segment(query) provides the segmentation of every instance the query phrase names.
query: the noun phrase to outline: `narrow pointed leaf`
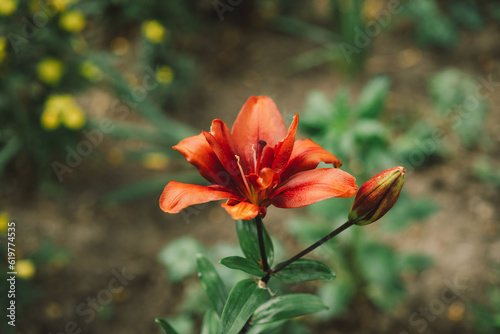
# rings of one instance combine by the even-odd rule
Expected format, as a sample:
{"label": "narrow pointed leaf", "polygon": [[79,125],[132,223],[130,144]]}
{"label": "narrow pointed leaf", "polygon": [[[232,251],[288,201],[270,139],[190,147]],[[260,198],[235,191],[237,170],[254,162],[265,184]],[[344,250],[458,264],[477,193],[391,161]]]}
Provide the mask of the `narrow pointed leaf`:
{"label": "narrow pointed leaf", "polygon": [[319,261],[311,259],[300,259],[290,264],[272,276],[285,283],[294,283],[317,280],[329,281],[334,280],[336,276],[333,270],[323,263]]}
{"label": "narrow pointed leaf", "polygon": [[169,323],[165,320],[160,318],[156,318],[155,321],[157,323],[161,326],[165,333],[166,334],[178,334],[178,332],[171,327]]}
{"label": "narrow pointed leaf", "polygon": [[219,275],[214,267],[206,257],[200,254],[196,255],[196,268],[197,274],[209,298],[213,304],[215,309],[219,315],[221,315],[227,298],[227,291],[225,286]]}
{"label": "narrow pointed leaf", "polygon": [[[257,230],[256,219],[250,220],[236,220],[236,231],[238,238],[239,243],[242,250],[245,256],[249,259],[257,263],[262,263],[260,253]],[[272,242],[270,237],[266,230],[263,224],[263,229],[264,241],[267,258],[269,265],[271,265],[273,261],[274,254],[274,250]]]}
{"label": "narrow pointed leaf", "polygon": [[261,267],[257,263],[245,258],[237,256],[233,256],[224,258],[220,262],[221,264],[229,268],[239,270],[255,276],[262,277],[266,275],[266,273],[262,271]]}
{"label": "narrow pointed leaf", "polygon": [[291,295],[278,296],[270,299],[256,310],[252,319],[252,323],[258,324],[275,322],[317,312],[328,309],[328,307],[324,305],[320,298],[311,294],[289,294]]}
{"label": "narrow pointed leaf", "polygon": [[384,76],[377,76],[370,80],[365,86],[359,96],[357,104],[355,108],[357,114],[363,118],[377,118],[384,110],[384,104],[387,98],[390,88],[391,83],[388,77]]}
{"label": "narrow pointed leaf", "polygon": [[222,334],[238,334],[247,321],[258,307],[262,305],[268,295],[266,288],[260,288],[255,281],[251,279],[247,279],[237,283],[230,293],[222,314]]}
{"label": "narrow pointed leaf", "polygon": [[218,315],[212,309],[208,309],[210,310],[207,310],[204,316],[202,324],[201,334],[217,334],[221,333],[221,321]]}

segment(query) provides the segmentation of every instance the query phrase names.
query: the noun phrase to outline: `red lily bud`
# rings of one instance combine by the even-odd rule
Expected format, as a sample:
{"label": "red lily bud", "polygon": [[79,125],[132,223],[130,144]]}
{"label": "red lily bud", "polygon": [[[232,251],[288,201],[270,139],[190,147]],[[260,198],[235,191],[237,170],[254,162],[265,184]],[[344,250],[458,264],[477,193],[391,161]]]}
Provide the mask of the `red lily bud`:
{"label": "red lily bud", "polygon": [[384,216],[393,206],[397,201],[403,185],[406,171],[404,167],[394,167],[384,171],[363,184],[356,195],[354,203],[347,218],[354,224],[362,226],[370,224]]}

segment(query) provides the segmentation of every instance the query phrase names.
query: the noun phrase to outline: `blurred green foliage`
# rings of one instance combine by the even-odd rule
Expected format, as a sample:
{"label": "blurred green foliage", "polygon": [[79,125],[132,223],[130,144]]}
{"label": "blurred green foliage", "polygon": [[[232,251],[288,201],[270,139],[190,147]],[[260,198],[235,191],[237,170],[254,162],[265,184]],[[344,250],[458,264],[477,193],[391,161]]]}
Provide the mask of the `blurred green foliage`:
{"label": "blurred green foliage", "polygon": [[[187,3],[179,1],[160,3],[152,1],[139,4],[132,1],[77,1],[73,0],[21,1],[10,0],[0,10],[1,19],[0,97],[0,176],[9,167],[12,174],[33,172],[42,184],[58,178],[60,182],[88,155],[101,143],[103,135],[115,135],[119,138],[138,138],[151,144],[158,152],[162,148],[171,146],[192,133],[190,127],[175,121],[162,110],[166,106],[176,107],[194,82],[196,69],[192,57],[180,53],[175,42],[184,33],[196,29],[196,22]],[[92,102],[84,94],[92,89],[98,89],[109,95],[112,101],[105,115],[92,109]],[[148,126],[139,126],[130,120],[139,116],[149,122]],[[110,120],[106,130],[101,126],[104,116]],[[81,143],[93,136],[94,140],[86,147]]]}
{"label": "blurred green foliage", "polygon": [[[150,164],[164,168],[164,159],[174,159],[169,147],[193,133],[190,127],[174,120],[175,115],[168,115],[163,108],[174,109],[194,86],[198,71],[193,54],[187,54],[182,44],[191,34],[219,24],[214,13],[205,12],[202,6],[191,1],[73,0],[35,1],[1,0],[0,9],[0,175],[27,175],[26,170],[34,173],[40,183],[56,180],[50,163],[67,159],[68,147],[76,150],[86,131],[99,130],[103,115],[92,111],[85,94],[95,89],[110,95],[117,103],[105,112],[112,121],[113,130],[105,134],[118,140],[132,138],[148,143],[147,147],[123,154],[126,159],[142,161],[151,158]],[[489,107],[484,100],[472,101],[471,94],[480,83],[471,76],[452,67],[435,73],[427,83],[433,109],[428,118],[406,125],[404,131],[398,131],[384,110],[392,84],[387,76],[379,76],[367,82],[354,103],[347,88],[340,89],[332,99],[317,91],[310,92],[300,125],[302,132],[346,162],[343,168],[356,175],[360,183],[387,167],[402,164],[411,171],[436,157],[445,157],[457,147],[455,142],[435,133],[439,130],[456,137],[461,148],[483,148],[488,144],[482,130]],[[416,44],[422,47],[439,47],[450,50],[458,46],[461,29],[475,31],[484,28],[490,20],[500,21],[500,3],[466,0],[451,1],[423,0],[402,2],[402,12],[394,11],[385,25],[379,1],[365,0],[331,0],[314,2],[314,6],[305,6],[303,1],[259,0],[251,7],[274,28],[309,40],[319,47],[292,57],[289,63],[293,71],[302,71],[328,62],[352,73],[360,71],[365,60],[369,57],[372,39],[397,27],[403,21],[409,22]],[[342,314],[356,296],[362,296],[384,311],[392,310],[406,297],[406,290],[402,275],[416,275],[432,264],[432,259],[422,254],[402,254],[358,229],[353,230],[316,251],[316,255],[336,269],[337,277],[333,283],[320,285],[318,292],[330,309],[318,317],[324,319]],[[157,257],[166,266],[168,279],[174,283],[188,280],[180,316],[169,320],[182,334],[194,331],[194,319],[199,319],[211,303],[198,283],[188,279],[195,273],[194,255],[207,249],[196,240],[185,237],[166,246]],[[308,208],[308,216],[292,218],[289,225],[290,232],[306,245],[315,241],[344,221],[351,202],[340,199],[316,204]],[[399,233],[439,210],[434,202],[403,193],[397,205],[379,224],[377,231]],[[129,184],[108,194],[103,200],[113,203],[122,202],[153,192],[173,178],[187,182],[194,178],[193,173],[171,174],[166,177]],[[492,286],[488,304],[478,306],[476,316],[479,332],[492,333],[499,328],[499,291]],[[25,256],[36,268],[67,259],[67,254],[43,243],[38,251]],[[477,160],[473,175],[489,183],[500,186],[498,168],[490,160]],[[236,246],[220,244],[207,251],[212,262],[230,255],[243,255]],[[39,293],[31,281],[19,280],[19,306],[27,303]],[[245,277],[244,273],[217,266],[218,272],[228,287]],[[281,333],[308,333],[304,325],[295,322],[282,328]],[[371,24],[379,25],[380,31],[369,37],[366,28]],[[281,257],[279,244],[274,241],[277,260]],[[279,283],[273,283],[272,289],[287,289]],[[247,14],[236,11],[233,15],[237,18]],[[146,75],[153,79],[145,85]],[[136,118],[146,121],[139,126]],[[423,158],[415,159],[416,152]]]}
{"label": "blurred green foliage", "polygon": [[[343,168],[355,175],[360,183],[389,166],[402,165],[413,171],[426,161],[445,152],[436,147],[424,155],[420,164],[406,166],[412,153],[420,150],[428,140],[428,131],[421,131],[422,128],[442,127],[442,117],[448,117],[449,110],[458,104],[464,105],[468,94],[475,91],[478,83],[461,71],[448,69],[437,73],[429,79],[429,86],[435,108],[425,126],[410,123],[405,125],[408,131],[401,131],[386,112],[385,106],[391,93],[391,80],[385,75],[376,76],[366,83],[354,101],[351,97],[350,90],[346,88],[339,89],[331,100],[319,91],[311,91],[307,98],[305,110],[301,115],[299,127],[306,137],[310,138],[345,162]],[[383,312],[389,312],[403,303],[407,295],[404,277],[417,276],[434,262],[428,255],[400,252],[361,229],[354,227],[315,251],[316,258],[334,269],[337,277],[333,283],[317,285],[317,293],[329,309],[316,315],[317,319],[322,321],[341,316],[354,300],[364,299],[369,301]],[[287,224],[289,231],[305,246],[313,243],[327,234],[344,221],[352,203],[351,199],[334,199],[320,202],[307,207],[308,215],[293,217]],[[394,208],[377,225],[377,233],[402,233],[410,226],[429,217],[439,209],[432,199],[415,197],[403,192]],[[470,118],[478,120],[459,127],[445,128],[459,138],[468,132],[467,127],[484,127],[484,118],[488,109],[482,100],[471,113]],[[255,270],[243,262],[241,258],[235,259],[231,258],[222,259],[222,264],[251,273]],[[169,267],[169,271],[185,272],[185,279],[194,264],[186,258],[182,263],[186,270],[175,269],[163,261]],[[446,148],[455,147],[447,139],[438,144]],[[460,140],[459,144],[468,148],[471,141]],[[193,251],[200,248],[193,246],[188,247]],[[191,250],[184,255],[193,256]],[[162,251],[162,258],[168,254]]]}
{"label": "blurred green foliage", "polygon": [[[15,256],[14,271],[7,263],[8,256],[7,249],[7,242],[10,242],[8,233],[0,227],[0,243],[2,246],[0,250],[0,255],[5,261],[0,262],[0,278],[3,282],[8,282],[0,285],[0,302],[7,307],[13,299],[15,302],[15,319],[16,327],[8,325],[7,321],[0,322],[0,330],[5,334],[15,333],[20,322],[24,321],[27,314],[25,311],[29,305],[46,296],[44,289],[40,287],[38,278],[44,275],[49,275],[60,270],[67,264],[70,259],[70,255],[66,250],[56,246],[47,240],[42,240],[36,249],[25,253],[19,246],[13,246]],[[14,298],[10,294],[10,285],[7,279],[15,276]],[[8,274],[13,271],[17,273],[16,275]]]}
{"label": "blurred green foliage", "polygon": [[[390,80],[384,76],[378,76],[366,83],[355,102],[351,102],[349,91],[341,88],[331,100],[318,91],[311,92],[308,97],[305,110],[299,126],[306,135],[347,163],[343,166],[362,182],[389,166],[402,165],[411,171],[421,166],[427,160],[446,151],[438,147],[456,147],[448,140],[433,141],[429,147],[429,129],[443,127],[443,118],[451,118],[450,113],[457,107],[468,110],[466,120],[452,123],[457,125],[443,129],[458,137],[460,145],[467,148],[481,143],[482,137],[477,133],[483,128],[488,107],[484,101],[476,98],[473,103],[469,103],[479,83],[468,75],[456,69],[449,69],[436,73],[429,81],[430,92],[435,106],[435,116],[425,123],[408,124],[408,132],[399,132],[384,114],[386,101],[390,92]],[[323,313],[322,318],[340,315],[356,296],[363,296],[385,312],[392,310],[404,300],[406,292],[403,276],[407,274],[415,275],[433,263],[432,259],[425,255],[401,253],[369,236],[362,229],[352,229],[315,254],[330,264],[338,274],[335,284],[321,286],[318,292],[330,309],[328,313]],[[325,201],[311,205],[307,209],[311,215],[293,218],[290,223],[290,230],[305,246],[329,233],[333,227],[345,221],[351,202],[338,199],[334,201]],[[439,209],[432,200],[413,197],[403,191],[393,210],[376,225],[381,232],[403,232],[408,226],[424,219]],[[422,160],[412,165],[410,158],[414,152],[422,153]],[[427,147],[428,151],[422,152],[422,147]],[[428,131],[421,131],[425,126]]]}
{"label": "blurred green foliage", "polygon": [[498,3],[472,0],[458,0],[450,1],[423,0],[421,1],[409,1],[404,4],[404,16],[414,23],[414,36],[417,43],[423,47],[441,47],[447,49],[451,49],[457,46],[459,42],[459,34],[461,29],[477,31],[485,27],[488,19],[499,20],[498,12],[499,8]]}
{"label": "blurred green foliage", "polygon": [[[162,2],[149,0],[139,3],[129,0],[69,0],[27,1],[7,0],[0,10],[0,78],[0,175],[5,175],[6,167],[10,173],[34,174],[41,183],[60,178],[61,168],[67,167],[65,176],[74,168],[67,163],[72,151],[79,154],[78,145],[87,138],[83,133],[94,129],[118,139],[135,138],[147,143],[146,148],[137,152],[121,154],[126,159],[133,155],[145,156],[149,152],[164,154],[164,149],[193,133],[189,127],[176,121],[162,109],[174,110],[193,87],[198,71],[193,54],[187,54],[186,46],[192,35],[208,28],[218,30],[214,7],[181,0]],[[500,12],[498,4],[467,0],[439,2],[432,0],[381,3],[375,0],[329,0],[306,5],[300,1],[261,0],[251,4],[245,4],[239,12],[233,7],[224,16],[238,21],[247,9],[276,29],[311,40],[320,47],[291,58],[291,70],[300,71],[328,62],[354,73],[361,71],[363,62],[369,57],[372,41],[377,36],[398,27],[400,20],[411,21],[419,45],[453,47],[458,43],[458,29],[482,29],[490,19],[497,20]],[[366,122],[356,123],[359,140],[384,140],[384,129],[366,117]],[[86,93],[95,89],[106,92],[113,100],[105,115],[93,110]],[[461,140],[474,144],[474,134],[481,120],[479,116],[470,120],[457,131]],[[431,84],[432,96],[442,96],[448,81],[460,80],[450,72],[435,78],[436,84]],[[131,199],[135,189],[139,189],[137,197],[149,192],[146,185],[138,184],[124,190]],[[425,125],[410,130],[411,135],[433,137]],[[112,119],[112,130],[104,133],[98,123],[104,117]],[[402,140],[399,149],[402,156],[412,150],[411,143]],[[130,120],[138,116],[146,120],[143,127]],[[352,138],[343,140],[346,146]],[[438,145],[436,152],[444,153]],[[63,164],[54,167],[54,161]]]}
{"label": "blurred green foliage", "polygon": [[475,330],[479,333],[491,334],[500,332],[500,289],[498,284],[500,283],[500,267],[497,267],[494,271],[494,275],[492,275],[492,284],[486,285],[484,291],[486,295],[486,302],[480,302],[476,300],[472,304],[472,312],[474,319]]}
{"label": "blurred green foliage", "polygon": [[452,50],[459,45],[461,30],[477,31],[484,29],[489,21],[500,22],[500,3],[474,0],[447,0],[443,1],[433,0],[406,1],[352,0],[328,0],[316,3],[315,11],[307,10],[296,1],[291,1],[286,5],[281,1],[260,1],[263,8],[274,8],[270,21],[276,29],[301,37],[319,45],[318,47],[290,58],[289,64],[292,71],[300,71],[328,63],[338,68],[346,70],[351,75],[361,73],[365,60],[370,57],[372,43],[379,35],[397,30],[402,31],[409,28],[416,45],[425,48],[439,47],[445,50]]}
{"label": "blurred green foliage", "polygon": [[449,118],[451,127],[458,137],[459,140],[462,145],[469,148],[484,143],[486,139],[485,133],[482,131],[489,108],[487,101],[487,95],[479,94],[484,90],[488,94],[487,87],[483,87],[477,80],[470,75],[454,68],[449,68],[441,71],[430,78],[429,83],[429,87],[430,95],[434,104],[435,110],[441,118]]}
{"label": "blurred green foliage", "polygon": [[[385,121],[385,104],[390,92],[390,80],[385,76],[378,76],[366,83],[355,102],[351,102],[349,91],[345,89],[339,89],[333,99],[329,99],[320,92],[314,91],[309,94],[304,112],[299,125],[307,136],[334,154],[346,163],[342,168],[351,172],[362,183],[377,173],[391,166],[402,165],[408,168],[400,159],[399,138],[401,137],[389,122]],[[363,296],[372,302],[383,311],[390,311],[404,300],[406,292],[403,276],[406,272],[416,274],[432,264],[432,259],[423,255],[401,253],[369,236],[364,230],[353,228],[316,253],[318,257],[330,264],[338,274],[338,279],[334,284],[321,286],[318,292],[330,309],[321,316],[325,318],[340,315],[356,296]],[[333,201],[324,201],[307,207],[311,215],[293,218],[289,225],[291,233],[299,238],[303,245],[307,245],[327,234],[336,226],[346,220],[346,215],[352,203],[348,200],[337,199]],[[402,232],[411,224],[426,218],[438,209],[430,199],[414,198],[403,192],[393,210],[377,224],[380,231]]]}

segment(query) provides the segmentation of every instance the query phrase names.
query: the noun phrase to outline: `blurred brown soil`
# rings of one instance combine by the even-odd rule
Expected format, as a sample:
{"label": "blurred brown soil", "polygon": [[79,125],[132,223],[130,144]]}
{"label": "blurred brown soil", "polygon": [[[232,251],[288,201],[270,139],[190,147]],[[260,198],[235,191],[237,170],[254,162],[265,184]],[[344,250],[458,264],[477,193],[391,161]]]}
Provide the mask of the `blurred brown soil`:
{"label": "blurred brown soil", "polygon": [[[177,314],[185,283],[170,284],[165,278],[165,269],[157,262],[157,254],[166,243],[180,236],[191,235],[210,246],[220,241],[236,242],[231,220],[215,203],[186,225],[180,215],[162,214],[157,204],[160,193],[117,206],[103,206],[99,201],[100,196],[111,190],[135,180],[164,175],[165,172],[151,171],[134,162],[102,166],[89,157],[82,166],[75,169],[64,184],[64,190],[60,197],[27,197],[14,190],[6,203],[12,217],[18,224],[18,245],[25,253],[35,248],[45,238],[71,253],[71,260],[66,266],[39,268],[34,282],[42,287],[44,295],[30,307],[19,328],[19,333],[60,333],[68,321],[74,321],[86,333],[159,333],[153,318]],[[251,95],[269,95],[275,100],[287,123],[292,113],[303,109],[306,93],[317,88],[331,97],[341,85],[351,85],[355,93],[374,74],[387,72],[393,81],[393,91],[388,106],[389,114],[415,119],[409,112],[416,110],[424,116],[429,111],[426,83],[430,75],[448,65],[457,67],[475,76],[484,76],[498,68],[500,34],[497,28],[492,27],[480,33],[464,34],[461,47],[449,54],[438,50],[422,51],[414,46],[410,37],[403,35],[383,35],[372,41],[373,51],[360,78],[355,81],[327,66],[291,75],[286,69],[287,59],[313,47],[310,43],[285,35],[263,31],[245,31],[231,26],[223,35],[207,38],[198,59],[201,69],[197,89],[179,110],[170,113],[198,129],[208,130],[211,120],[218,117],[231,125],[244,101]],[[406,277],[411,296],[406,303],[389,315],[378,311],[366,301],[358,300],[344,316],[323,325],[315,333],[416,333],[407,320],[409,315],[439,297],[445,280],[464,280],[467,286],[463,298],[452,310],[464,308],[464,315],[454,316],[450,310],[430,323],[425,333],[472,333],[468,300],[484,295],[483,285],[491,280],[491,265],[500,263],[499,193],[494,188],[475,179],[471,172],[471,165],[481,152],[460,149],[447,161],[422,167],[408,178],[405,188],[409,193],[430,198],[442,208],[439,213],[399,234],[387,235],[378,233],[377,226],[366,227],[398,249],[433,255],[436,264],[418,276]],[[111,271],[123,269],[135,278],[113,299],[114,311],[107,319],[99,316],[90,322],[75,313],[78,305],[97,295],[113,277]],[[297,245],[282,225],[293,212],[270,207],[266,224],[271,234],[276,235],[291,253],[297,250]],[[500,121],[500,94],[493,94],[487,128],[496,149],[489,156],[499,165]],[[122,144],[108,139],[100,148],[101,154],[107,148]]]}

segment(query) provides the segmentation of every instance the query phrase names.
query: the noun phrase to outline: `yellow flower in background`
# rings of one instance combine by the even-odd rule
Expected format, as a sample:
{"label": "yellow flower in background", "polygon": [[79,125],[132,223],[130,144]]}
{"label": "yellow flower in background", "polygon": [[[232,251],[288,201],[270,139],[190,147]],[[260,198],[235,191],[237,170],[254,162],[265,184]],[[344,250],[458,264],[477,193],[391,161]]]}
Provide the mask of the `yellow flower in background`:
{"label": "yellow flower in background", "polygon": [[52,95],[47,99],[45,104],[46,110],[50,109],[55,110],[59,112],[63,111],[65,109],[73,103],[74,103],[73,100],[72,96],[68,94],[63,94],[65,95]]}
{"label": "yellow flower in background", "polygon": [[6,37],[2,36],[0,38],[0,65],[2,62],[6,57],[6,44],[7,40]]}
{"label": "yellow flower in background", "polygon": [[9,219],[8,214],[5,212],[0,212],[0,233],[6,233],[7,231]]}
{"label": "yellow flower in background", "polygon": [[91,62],[90,61],[86,61],[81,64],[80,69],[80,74],[87,79],[92,82],[97,82],[102,80],[103,76],[101,70],[95,65]]}
{"label": "yellow flower in background", "polygon": [[151,20],[149,21],[145,21],[142,25],[142,32],[145,37],[150,41],[154,43],[158,43],[162,42],[164,38],[168,37],[169,32],[157,21],[155,20]]}
{"label": "yellow flower in background", "polygon": [[85,27],[86,21],[85,17],[81,11],[77,10],[72,10],[74,11],[69,11],[65,13],[60,17],[59,24],[65,30],[70,32],[75,33],[79,32]]}
{"label": "yellow flower in background", "polygon": [[158,153],[154,152],[155,153],[146,153],[142,158],[142,166],[145,168],[153,170],[164,170],[168,165],[170,161],[169,157],[166,155],[162,153]]}
{"label": "yellow flower in background", "polygon": [[174,74],[172,68],[168,66],[162,66],[157,70],[156,75],[156,80],[162,84],[167,84],[171,83],[174,77]]}
{"label": "yellow flower in background", "polygon": [[60,122],[60,113],[53,109],[45,109],[42,114],[41,117],[41,124],[44,129],[49,130],[53,130],[57,128],[59,126]]}
{"label": "yellow flower in background", "polygon": [[54,130],[62,123],[68,128],[75,130],[82,128],[85,124],[86,118],[84,111],[77,105],[72,96],[67,94],[65,95],[53,95],[48,98],[45,104],[45,108],[41,116],[41,126],[47,130]]}
{"label": "yellow flower in background", "polygon": [[63,114],[63,122],[66,127],[75,130],[81,129],[85,124],[86,122],[86,118],[85,114],[81,108],[75,104],[70,108],[66,109],[64,113]]}
{"label": "yellow flower in background", "polygon": [[33,277],[36,271],[35,265],[34,265],[32,261],[27,259],[25,259],[17,261],[16,266],[17,276],[24,279],[29,279]]}
{"label": "yellow flower in background", "polygon": [[59,12],[63,12],[68,6],[79,1],[76,0],[52,0],[52,4]]}
{"label": "yellow flower in background", "polygon": [[58,83],[63,73],[63,66],[62,62],[56,59],[52,58],[45,58],[38,64],[37,71],[39,79],[44,82],[48,84],[54,84]]}
{"label": "yellow flower in background", "polygon": [[13,13],[17,8],[17,1],[15,0],[1,0],[0,3],[0,15],[7,16]]}

